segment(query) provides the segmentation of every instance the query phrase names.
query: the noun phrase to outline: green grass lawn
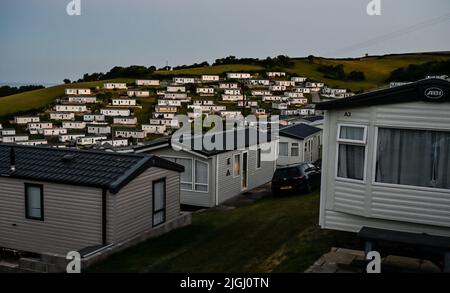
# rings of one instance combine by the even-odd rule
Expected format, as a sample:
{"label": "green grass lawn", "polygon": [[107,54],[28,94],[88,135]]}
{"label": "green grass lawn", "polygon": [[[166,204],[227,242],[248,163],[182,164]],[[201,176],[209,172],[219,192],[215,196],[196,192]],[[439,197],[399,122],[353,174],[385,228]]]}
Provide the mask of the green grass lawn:
{"label": "green grass lawn", "polygon": [[273,272],[302,272],[307,268],[324,253],[329,251],[332,246],[353,247],[359,245],[352,234],[321,230],[318,226],[319,196],[318,191],[308,195],[275,198],[269,197],[229,210],[215,209],[193,214],[192,225],[171,232],[157,238],[151,239],[135,247],[114,255],[107,260],[90,269],[89,272]]}

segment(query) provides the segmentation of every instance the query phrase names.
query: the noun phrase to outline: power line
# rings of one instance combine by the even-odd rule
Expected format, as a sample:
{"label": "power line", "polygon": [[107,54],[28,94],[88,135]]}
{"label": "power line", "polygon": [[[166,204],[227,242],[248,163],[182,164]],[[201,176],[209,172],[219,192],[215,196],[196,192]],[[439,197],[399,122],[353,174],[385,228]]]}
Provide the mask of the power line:
{"label": "power line", "polygon": [[403,28],[399,30],[395,31],[361,42],[355,44],[329,53],[325,56],[333,56],[338,55],[343,53],[347,53],[355,50],[368,47],[381,42],[399,37],[437,24],[443,22],[447,21],[450,17],[450,12],[435,18],[429,19],[425,21]]}

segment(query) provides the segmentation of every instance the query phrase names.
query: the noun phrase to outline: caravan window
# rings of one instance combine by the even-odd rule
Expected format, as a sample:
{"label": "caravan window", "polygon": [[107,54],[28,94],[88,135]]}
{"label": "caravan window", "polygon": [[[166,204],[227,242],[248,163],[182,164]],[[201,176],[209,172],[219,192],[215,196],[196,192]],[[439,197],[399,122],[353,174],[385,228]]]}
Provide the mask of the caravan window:
{"label": "caravan window", "polygon": [[40,220],[44,220],[43,209],[43,185],[31,184],[25,183],[25,215],[27,219]]}
{"label": "caravan window", "polygon": [[208,164],[204,162],[196,160],[195,161],[195,190],[197,191],[208,192]]}
{"label": "caravan window", "polygon": [[193,190],[193,166],[192,159],[186,158],[163,157],[161,158],[163,158],[170,161],[174,162],[183,166],[184,166],[185,171],[180,174],[180,189],[183,190],[189,190],[189,191]]}
{"label": "caravan window", "polygon": [[165,179],[160,179],[162,180],[154,181],[153,184],[153,226],[155,226],[165,222],[166,212],[165,205],[166,207],[166,184]]}
{"label": "caravan window", "polygon": [[366,142],[367,130],[367,126],[342,124],[338,126],[338,147],[337,154],[338,158],[337,167],[337,177],[358,180],[364,180]]}
{"label": "caravan window", "polygon": [[375,182],[385,183],[445,189],[450,189],[450,132],[443,131],[416,130],[381,128],[378,131],[377,155]]}
{"label": "caravan window", "polygon": [[286,142],[280,142],[279,145],[279,156],[288,156],[288,143]]}

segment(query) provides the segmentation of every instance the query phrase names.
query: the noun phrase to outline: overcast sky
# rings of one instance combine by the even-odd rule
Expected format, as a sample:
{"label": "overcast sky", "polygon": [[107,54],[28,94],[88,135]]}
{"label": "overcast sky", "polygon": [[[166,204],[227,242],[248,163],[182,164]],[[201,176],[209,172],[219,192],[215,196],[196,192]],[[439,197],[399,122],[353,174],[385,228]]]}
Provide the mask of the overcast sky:
{"label": "overcast sky", "polygon": [[[0,0],[0,82],[26,82],[49,83],[61,82],[63,78],[77,79],[85,73],[104,72],[116,65],[126,66],[131,65],[164,66],[167,60],[173,66],[213,60],[230,55],[262,58],[283,54],[298,57],[312,54],[317,56],[338,57],[360,56],[365,53],[376,54],[408,52],[450,50],[450,17],[435,19],[450,12],[450,0],[382,0],[382,16],[368,16],[365,9],[370,0],[173,0],[81,0],[81,16],[67,16],[65,7],[71,0]],[[345,49],[359,43],[394,33],[392,38],[382,38],[377,42],[369,42],[367,47],[358,46],[350,51]],[[410,33],[400,35],[393,32],[405,29]],[[425,22],[426,26],[419,30],[417,24]]]}

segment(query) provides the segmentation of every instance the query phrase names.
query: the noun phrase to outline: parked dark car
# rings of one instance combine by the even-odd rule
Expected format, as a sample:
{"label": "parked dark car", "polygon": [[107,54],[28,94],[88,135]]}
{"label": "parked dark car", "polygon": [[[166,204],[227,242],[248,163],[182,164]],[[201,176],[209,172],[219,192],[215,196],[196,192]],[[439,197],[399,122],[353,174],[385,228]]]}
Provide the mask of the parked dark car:
{"label": "parked dark car", "polygon": [[315,188],[320,186],[321,177],[321,173],[320,169],[312,164],[306,163],[299,163],[301,164],[290,165],[278,168],[275,172],[272,179],[272,195],[287,193],[310,192]]}

